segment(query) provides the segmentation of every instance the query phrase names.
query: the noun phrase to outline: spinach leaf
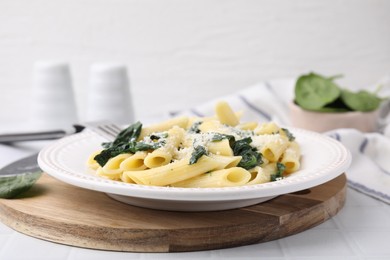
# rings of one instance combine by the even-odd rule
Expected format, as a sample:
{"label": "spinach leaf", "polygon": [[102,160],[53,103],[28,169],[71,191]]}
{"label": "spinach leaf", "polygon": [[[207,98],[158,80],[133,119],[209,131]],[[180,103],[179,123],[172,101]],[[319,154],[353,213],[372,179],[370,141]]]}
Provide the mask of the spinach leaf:
{"label": "spinach leaf", "polygon": [[137,143],[137,140],[140,134],[142,129],[142,125],[140,122],[136,122],[120,132],[114,141],[110,142],[102,143],[103,148],[105,148],[102,152],[94,157],[94,158],[98,163],[102,167],[106,164],[109,159],[123,153],[134,153],[138,151],[154,150],[164,145],[166,142],[158,142],[150,144],[141,141]]}
{"label": "spinach leaf", "polygon": [[235,142],[235,137],[232,135],[223,134],[219,133],[214,133],[214,135],[212,136],[210,141],[213,142],[218,142],[223,140],[224,139],[228,139],[229,143],[229,146],[232,148]]}
{"label": "spinach leaf", "polygon": [[295,100],[298,105],[303,108],[309,110],[317,110],[334,101],[340,96],[340,88],[333,81],[335,77],[327,78],[320,75],[313,73],[308,73],[310,74],[300,76],[297,81],[295,87]]}
{"label": "spinach leaf", "polygon": [[135,142],[138,138],[140,135],[142,128],[142,124],[139,122],[137,122],[133,124],[124,129],[118,134],[113,142],[106,142],[102,143],[102,147],[105,148],[109,148],[113,146],[116,146],[123,143]]}
{"label": "spinach leaf", "polygon": [[341,98],[343,101],[351,110],[364,112],[373,111],[377,109],[382,101],[381,97],[380,99],[375,93],[373,93],[363,90],[359,91],[355,93],[345,89],[343,89],[341,93]]}
{"label": "spinach leaf", "polygon": [[271,181],[276,181],[284,178],[283,176],[283,172],[284,172],[286,167],[285,166],[285,165],[279,162],[276,164],[277,170],[276,168],[276,173],[272,174],[271,175]]}
{"label": "spinach leaf", "polygon": [[110,147],[103,150],[97,155],[94,158],[100,166],[104,166],[110,158],[112,158],[120,154],[125,153],[132,153],[134,150],[134,148],[132,144],[130,143],[126,144],[124,143],[122,144],[118,144],[114,146],[112,144]]}
{"label": "spinach leaf", "polygon": [[162,137],[157,135],[152,134],[151,136],[150,134],[150,139],[153,141],[157,141]]}
{"label": "spinach leaf", "polygon": [[295,85],[295,103],[304,109],[319,112],[330,112],[332,113],[339,112],[358,111],[365,112],[377,110],[384,98],[380,98],[377,94],[382,86],[381,86],[374,92],[369,92],[364,90],[355,92],[340,88],[336,83],[332,82],[340,76],[329,77],[327,78],[314,73],[308,73],[310,74],[300,76]]}
{"label": "spinach leaf", "polygon": [[[220,141],[224,139],[229,139],[229,144],[232,149],[235,156],[241,156],[242,158],[237,166],[248,170],[253,168],[263,163],[261,154],[257,150],[256,148],[250,146],[252,139],[249,137],[236,141],[235,140],[234,136],[225,134],[215,133],[211,139],[212,142],[216,142]],[[199,158],[203,155],[207,155],[207,151],[204,147],[199,145],[200,146],[195,147],[193,152],[191,156],[189,164],[195,164]]]}
{"label": "spinach leaf", "polygon": [[104,142],[100,145],[104,148],[110,148],[112,146],[113,142]]}
{"label": "spinach leaf", "polygon": [[233,135],[229,135],[220,133],[214,133],[212,137],[211,136],[211,141],[214,142],[222,141],[224,139],[233,140],[235,139]]}
{"label": "spinach leaf", "polygon": [[134,148],[134,152],[131,153],[134,153],[138,151],[143,151],[154,150],[159,148],[165,145],[165,142],[163,141],[150,144],[151,143],[147,143],[140,141],[141,142],[136,142]]}
{"label": "spinach leaf", "polygon": [[247,150],[241,154],[242,158],[237,166],[240,167],[241,167],[247,170],[254,168],[256,166],[260,165],[263,161],[262,162],[261,154],[257,152],[257,149],[253,148]]}
{"label": "spinach leaf", "polygon": [[194,164],[204,155],[207,155],[207,152],[204,146],[198,145],[199,146],[195,147],[193,153],[192,151],[191,157],[189,161],[189,165]]}
{"label": "spinach leaf", "polygon": [[116,138],[113,143],[114,145],[118,143],[129,142],[135,142],[138,138],[140,135],[142,129],[142,125],[140,122],[136,122],[120,132]]}
{"label": "spinach leaf", "polygon": [[317,110],[319,112],[326,112],[335,113],[352,111],[344,102],[340,96],[334,101]]}
{"label": "spinach leaf", "polygon": [[199,133],[202,131],[199,128],[199,126],[204,122],[200,121],[196,121],[198,122],[193,123],[191,127],[189,128],[188,133]]}
{"label": "spinach leaf", "polygon": [[295,136],[286,128],[281,128],[285,133],[289,141],[291,142],[295,140]]}
{"label": "spinach leaf", "polygon": [[253,140],[249,137],[236,141],[235,143],[234,143],[232,148],[233,150],[233,154],[235,155],[239,155],[246,151],[247,150],[253,148],[250,145],[250,144],[252,141]]}
{"label": "spinach leaf", "polygon": [[263,163],[261,154],[257,151],[257,149],[249,145],[252,141],[253,140],[249,137],[241,139],[235,142],[234,143],[232,148],[233,150],[233,154],[236,156],[242,156],[242,158],[237,166],[248,170],[253,168]]}

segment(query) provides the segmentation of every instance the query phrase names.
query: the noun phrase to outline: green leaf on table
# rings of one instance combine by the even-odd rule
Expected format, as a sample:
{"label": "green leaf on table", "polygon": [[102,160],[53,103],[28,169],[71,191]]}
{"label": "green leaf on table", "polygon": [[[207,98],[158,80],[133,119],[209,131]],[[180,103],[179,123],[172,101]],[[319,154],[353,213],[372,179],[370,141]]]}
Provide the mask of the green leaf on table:
{"label": "green leaf on table", "polygon": [[295,100],[298,105],[303,108],[309,110],[318,110],[322,108],[328,104],[334,102],[340,95],[340,89],[337,84],[332,81],[336,77],[327,78],[322,76],[314,73],[309,73],[298,78],[295,87]]}
{"label": "green leaf on table", "polygon": [[0,179],[0,198],[4,198],[8,199],[13,198],[22,193],[30,189],[33,184],[41,177],[42,173],[41,171],[36,171],[38,172],[27,172],[22,174],[7,176],[1,176]]}
{"label": "green leaf on table", "polygon": [[341,98],[346,105],[347,106],[351,109],[355,111],[359,111],[364,112],[373,111],[377,109],[382,101],[382,99],[375,94],[367,91],[363,90],[356,92],[352,92],[348,90],[344,89],[341,92]]}

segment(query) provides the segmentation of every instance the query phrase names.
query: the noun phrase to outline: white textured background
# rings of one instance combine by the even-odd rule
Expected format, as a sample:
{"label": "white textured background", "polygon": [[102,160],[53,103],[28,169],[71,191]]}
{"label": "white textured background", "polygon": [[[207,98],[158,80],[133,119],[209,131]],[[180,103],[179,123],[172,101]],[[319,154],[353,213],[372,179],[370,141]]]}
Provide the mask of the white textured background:
{"label": "white textured background", "polygon": [[131,80],[131,86],[137,119],[166,111],[184,108],[204,102],[204,91],[210,98],[230,93],[262,80],[294,77],[312,70],[328,75],[343,73],[347,77],[342,81],[346,86],[359,88],[372,84],[385,75],[390,74],[390,1],[386,0],[223,0],[33,0],[0,0],[0,123],[10,119],[17,120],[26,118],[29,99],[28,91],[31,86],[32,63],[37,60],[51,59],[68,61],[71,66],[76,97],[81,119],[84,115],[90,65],[95,62],[108,61],[119,61],[128,64]]}

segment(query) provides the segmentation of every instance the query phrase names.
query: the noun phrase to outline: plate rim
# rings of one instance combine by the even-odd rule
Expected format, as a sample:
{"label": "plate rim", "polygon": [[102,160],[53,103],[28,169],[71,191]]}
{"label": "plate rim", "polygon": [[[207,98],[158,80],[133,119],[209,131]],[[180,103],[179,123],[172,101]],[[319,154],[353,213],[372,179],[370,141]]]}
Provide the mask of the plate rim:
{"label": "plate rim", "polygon": [[83,188],[101,192],[146,199],[177,201],[202,201],[206,202],[215,201],[231,201],[246,200],[264,197],[277,196],[310,188],[324,183],[335,178],[345,172],[350,166],[352,160],[352,156],[349,150],[340,142],[330,137],[320,133],[293,127],[288,128],[295,134],[309,138],[314,138],[328,144],[335,149],[337,149],[342,156],[335,161],[330,169],[322,169],[320,173],[294,178],[288,177],[279,181],[260,184],[232,187],[210,188],[188,188],[151,186],[135,184],[130,184],[84,173],[76,173],[61,169],[59,165],[51,165],[47,160],[54,153],[73,143],[84,139],[93,138],[99,138],[97,135],[89,131],[79,133],[65,137],[43,148],[38,155],[38,163],[42,170],[53,177],[69,184]]}

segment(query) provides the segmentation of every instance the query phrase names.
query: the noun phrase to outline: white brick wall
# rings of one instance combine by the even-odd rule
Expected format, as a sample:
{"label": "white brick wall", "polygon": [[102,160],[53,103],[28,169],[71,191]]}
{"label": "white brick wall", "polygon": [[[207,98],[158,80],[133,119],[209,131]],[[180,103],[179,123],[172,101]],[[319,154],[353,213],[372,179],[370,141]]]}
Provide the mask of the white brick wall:
{"label": "white brick wall", "polygon": [[121,61],[128,65],[131,78],[133,95],[137,118],[148,117],[158,112],[184,108],[201,103],[204,99],[230,93],[261,80],[290,77],[312,70],[329,75],[343,73],[346,77],[342,82],[351,87],[360,88],[374,83],[381,77],[390,73],[390,0],[294,0],[195,0],[66,0],[0,0],[0,123],[12,119],[19,120],[27,117],[23,109],[28,107],[32,65],[35,60],[48,59],[66,60],[71,64],[77,101],[82,119],[85,108],[89,68],[92,63],[100,61]]}

